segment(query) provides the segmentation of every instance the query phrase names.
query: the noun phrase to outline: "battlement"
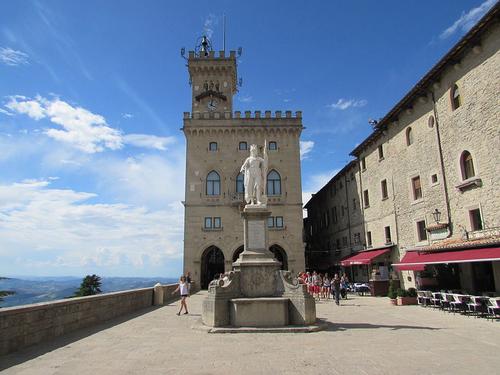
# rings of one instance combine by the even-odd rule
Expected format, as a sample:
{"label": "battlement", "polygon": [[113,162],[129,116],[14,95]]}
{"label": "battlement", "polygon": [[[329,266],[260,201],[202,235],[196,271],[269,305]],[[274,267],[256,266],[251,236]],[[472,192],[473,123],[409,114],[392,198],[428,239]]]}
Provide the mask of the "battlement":
{"label": "battlement", "polygon": [[285,111],[274,111],[274,117],[269,109],[265,111],[236,111],[233,113],[229,111],[223,112],[188,112],[184,112],[183,119],[252,119],[302,119],[302,111],[295,111],[295,115],[292,117],[292,111],[289,110]]}
{"label": "battlement", "polygon": [[231,50],[230,52],[229,50],[229,56],[226,56],[226,51],[222,50],[219,50],[217,56],[215,51],[209,51],[207,57],[203,54],[198,54],[194,51],[190,51],[188,52],[188,56],[189,60],[205,60],[226,59],[236,59],[236,51]]}

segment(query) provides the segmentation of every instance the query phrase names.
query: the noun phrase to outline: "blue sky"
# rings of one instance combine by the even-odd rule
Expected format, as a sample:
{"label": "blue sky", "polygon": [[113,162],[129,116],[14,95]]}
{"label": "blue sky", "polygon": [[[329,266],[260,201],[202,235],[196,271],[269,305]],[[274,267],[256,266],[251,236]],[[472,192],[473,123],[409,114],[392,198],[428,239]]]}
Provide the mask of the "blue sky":
{"label": "blue sky", "polygon": [[318,2],[288,1],[218,1],[202,2],[63,0],[29,1],[6,0],[0,3],[0,275],[82,275],[93,272],[107,276],[176,276],[182,270],[183,208],[185,152],[181,112],[190,110],[190,91],[187,72],[179,48],[193,49],[197,37],[207,32],[217,50],[222,48],[222,13],[227,15],[227,49],[244,48],[238,67],[243,84],[235,101],[235,110],[302,110],[305,129],[302,136],[302,174],[305,200],[349,160],[349,152],[371,132],[367,119],[382,117],[493,4],[496,0],[396,1],[330,1]]}

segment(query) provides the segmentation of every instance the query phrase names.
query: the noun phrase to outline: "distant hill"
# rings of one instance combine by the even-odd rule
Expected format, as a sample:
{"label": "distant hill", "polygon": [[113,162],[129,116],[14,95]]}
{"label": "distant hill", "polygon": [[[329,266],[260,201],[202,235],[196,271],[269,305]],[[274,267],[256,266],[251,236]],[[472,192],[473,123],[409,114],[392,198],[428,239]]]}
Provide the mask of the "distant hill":
{"label": "distant hill", "polygon": [[[6,290],[15,292],[15,294],[3,297],[4,301],[0,303],[0,307],[8,307],[36,303],[45,302],[65,298],[73,295],[80,285],[82,278],[74,277],[36,277],[10,278],[0,277],[0,290]],[[112,277],[102,277],[102,287],[103,293],[132,289],[151,287],[158,282],[164,284],[175,283],[178,279],[168,278]]]}

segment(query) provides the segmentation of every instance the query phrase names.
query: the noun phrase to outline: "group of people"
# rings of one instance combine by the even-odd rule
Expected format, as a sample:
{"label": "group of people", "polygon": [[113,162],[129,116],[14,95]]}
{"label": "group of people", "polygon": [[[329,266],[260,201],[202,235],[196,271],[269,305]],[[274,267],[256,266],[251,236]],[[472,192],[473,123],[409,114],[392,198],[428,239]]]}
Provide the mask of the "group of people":
{"label": "group of people", "polygon": [[[307,285],[308,292],[317,300],[326,299],[326,300],[330,299],[330,295],[332,295],[337,305],[340,305],[340,298],[347,298],[348,279],[345,273],[341,277],[336,273],[331,279],[327,273],[323,274],[314,271],[312,272],[300,272],[297,276],[299,283]],[[188,271],[186,275],[182,275],[179,280],[179,284],[172,294],[179,292],[181,297],[180,305],[180,309],[177,315],[180,315],[184,309],[185,310],[184,315],[188,314],[187,299],[189,297],[191,285],[191,279],[190,274]],[[219,274],[215,279],[222,279],[227,276],[223,274]]]}
{"label": "group of people", "polygon": [[341,276],[337,273],[331,278],[328,273],[322,274],[314,271],[312,272],[300,272],[298,275],[298,279],[301,284],[306,284],[308,292],[317,300],[325,299],[328,300],[331,294],[334,299],[336,304],[340,305],[340,298],[347,298],[347,291],[349,282],[346,273]]}

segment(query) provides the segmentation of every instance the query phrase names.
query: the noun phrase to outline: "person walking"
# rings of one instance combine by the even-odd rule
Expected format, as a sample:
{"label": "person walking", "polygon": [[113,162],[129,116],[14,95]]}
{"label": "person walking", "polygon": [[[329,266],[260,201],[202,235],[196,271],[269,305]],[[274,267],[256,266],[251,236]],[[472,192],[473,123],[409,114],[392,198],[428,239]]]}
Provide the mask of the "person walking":
{"label": "person walking", "polygon": [[333,293],[334,291],[335,302],[338,306],[339,305],[341,281],[338,274],[335,274],[334,277],[331,282],[331,286]]}
{"label": "person walking", "polygon": [[189,295],[189,286],[186,280],[186,276],[181,276],[179,282],[178,287],[172,292],[172,296],[174,294],[178,291],[180,292],[181,300],[180,309],[178,313],[176,314],[179,316],[184,308],[185,310],[184,315],[189,313],[188,312],[187,304],[186,300]]}

